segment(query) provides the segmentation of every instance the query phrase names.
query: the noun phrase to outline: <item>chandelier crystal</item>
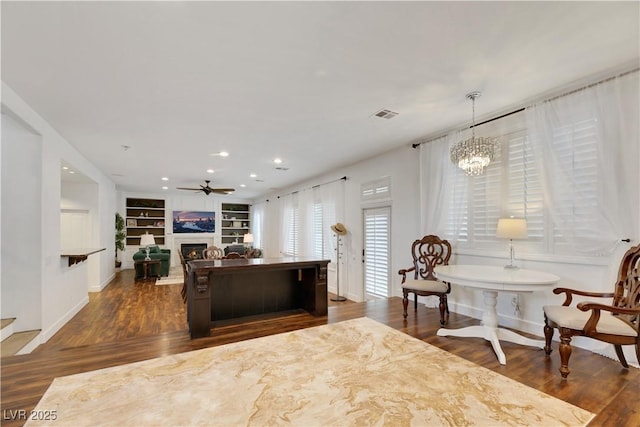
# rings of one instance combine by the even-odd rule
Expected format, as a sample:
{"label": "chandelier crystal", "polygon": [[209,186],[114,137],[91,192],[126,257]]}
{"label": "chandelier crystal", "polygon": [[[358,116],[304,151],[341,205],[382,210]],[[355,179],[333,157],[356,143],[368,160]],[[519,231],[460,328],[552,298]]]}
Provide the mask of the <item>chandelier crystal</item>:
{"label": "chandelier crystal", "polygon": [[472,117],[472,137],[459,142],[452,147],[450,153],[451,161],[460,168],[464,170],[467,175],[474,176],[481,175],[494,158],[497,145],[494,139],[491,138],[475,137],[475,99],[480,96],[480,92],[472,92],[466,95],[467,99],[471,99],[473,104]]}

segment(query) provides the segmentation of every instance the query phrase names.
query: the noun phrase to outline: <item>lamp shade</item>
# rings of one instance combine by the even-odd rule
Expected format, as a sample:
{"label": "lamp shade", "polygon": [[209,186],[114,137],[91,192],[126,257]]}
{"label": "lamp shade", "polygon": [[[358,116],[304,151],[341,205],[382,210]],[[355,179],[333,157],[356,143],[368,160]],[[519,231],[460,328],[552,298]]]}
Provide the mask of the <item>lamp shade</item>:
{"label": "lamp shade", "polygon": [[243,238],[243,242],[246,243],[254,243],[254,238],[253,234],[249,233],[245,234],[244,234]]}
{"label": "lamp shade", "polygon": [[528,237],[527,223],[525,219],[511,218],[503,218],[498,220],[498,223],[496,232],[496,236],[500,238],[517,239],[524,239]]}
{"label": "lamp shade", "polygon": [[146,234],[141,235],[140,242],[140,246],[144,246],[155,245],[154,235],[148,233],[144,233]]}

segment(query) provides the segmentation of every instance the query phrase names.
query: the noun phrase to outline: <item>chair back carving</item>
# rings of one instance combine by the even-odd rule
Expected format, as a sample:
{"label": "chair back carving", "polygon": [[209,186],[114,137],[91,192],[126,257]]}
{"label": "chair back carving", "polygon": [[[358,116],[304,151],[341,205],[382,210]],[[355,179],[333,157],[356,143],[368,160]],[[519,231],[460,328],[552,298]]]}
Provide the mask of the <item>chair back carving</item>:
{"label": "chair back carving", "polygon": [[229,252],[225,257],[224,255],[223,259],[244,259],[245,257],[245,256],[240,254],[237,252]]}
{"label": "chair back carving", "polygon": [[421,278],[427,280],[436,280],[434,273],[435,267],[439,265],[447,265],[451,256],[451,245],[447,240],[443,240],[434,235],[427,235],[421,239],[413,242],[412,247],[413,264],[415,269],[415,279]]}
{"label": "chair back carving", "polygon": [[[613,305],[620,308],[626,308],[630,309],[640,307],[640,281],[639,277],[640,271],[640,245],[629,249],[625,254],[620,265],[618,276],[614,293]],[[640,320],[640,314],[615,314],[628,323],[637,330],[639,330]]]}
{"label": "chair back carving", "polygon": [[222,249],[215,246],[208,246],[207,248],[203,250],[202,254],[204,259],[222,259],[224,254],[223,250]]}

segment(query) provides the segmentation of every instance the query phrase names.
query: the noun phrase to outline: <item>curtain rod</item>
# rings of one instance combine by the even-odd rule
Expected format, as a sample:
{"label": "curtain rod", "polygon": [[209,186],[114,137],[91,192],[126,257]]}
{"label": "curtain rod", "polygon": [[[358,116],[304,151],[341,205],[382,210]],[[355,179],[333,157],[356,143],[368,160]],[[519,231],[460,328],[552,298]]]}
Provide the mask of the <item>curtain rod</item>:
{"label": "curtain rod", "polygon": [[[536,103],[549,102],[584,90],[629,74],[640,71],[640,66],[631,70],[620,73],[616,75],[605,78],[598,81],[560,94],[544,100],[538,101]],[[470,126],[469,129],[518,113],[534,105],[535,103],[531,103],[531,104],[513,111],[501,115]],[[430,139],[429,140],[411,144],[414,149],[425,143],[431,142],[446,135],[447,133]]]}
{"label": "curtain rod", "polygon": [[[293,191],[289,193],[282,195],[282,197],[284,197],[295,194],[301,191],[305,191],[311,189],[320,188],[318,187],[334,183],[340,181],[344,181],[348,180],[348,176],[343,176],[343,177],[319,184],[309,187],[298,190]],[[277,199],[280,199],[281,195],[277,195]],[[265,202],[269,202],[270,200],[265,198]]]}

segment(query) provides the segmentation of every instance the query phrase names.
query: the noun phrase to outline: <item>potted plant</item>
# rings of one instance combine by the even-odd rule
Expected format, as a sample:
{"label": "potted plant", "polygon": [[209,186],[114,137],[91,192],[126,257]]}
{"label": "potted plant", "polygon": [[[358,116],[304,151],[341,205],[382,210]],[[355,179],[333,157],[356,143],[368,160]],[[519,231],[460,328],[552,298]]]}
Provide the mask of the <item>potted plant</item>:
{"label": "potted plant", "polygon": [[116,211],[115,218],[115,267],[120,268],[122,264],[118,257],[118,250],[123,251],[125,250],[125,245],[124,243],[126,235],[125,232],[125,222],[122,216]]}

